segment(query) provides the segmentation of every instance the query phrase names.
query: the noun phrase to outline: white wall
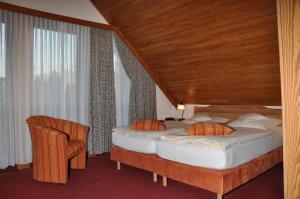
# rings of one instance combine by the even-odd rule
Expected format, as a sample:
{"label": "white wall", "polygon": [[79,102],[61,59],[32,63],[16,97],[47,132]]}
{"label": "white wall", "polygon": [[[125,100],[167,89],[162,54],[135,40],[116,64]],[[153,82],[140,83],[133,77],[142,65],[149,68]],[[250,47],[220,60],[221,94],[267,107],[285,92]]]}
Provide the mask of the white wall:
{"label": "white wall", "polygon": [[107,24],[107,21],[105,19],[98,11],[89,0],[2,0],[2,2],[8,3],[37,10],[43,11],[55,14],[71,17],[90,21]]}

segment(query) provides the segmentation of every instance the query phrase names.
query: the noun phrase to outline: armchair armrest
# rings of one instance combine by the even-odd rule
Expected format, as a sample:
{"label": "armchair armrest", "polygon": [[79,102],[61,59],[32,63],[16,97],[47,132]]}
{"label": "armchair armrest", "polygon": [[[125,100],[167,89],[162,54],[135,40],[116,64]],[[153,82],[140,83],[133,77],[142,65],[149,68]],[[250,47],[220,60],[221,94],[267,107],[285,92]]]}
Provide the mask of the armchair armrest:
{"label": "armchair armrest", "polygon": [[30,124],[29,126],[31,134],[33,147],[44,148],[48,146],[50,148],[54,148],[53,145],[57,146],[57,148],[62,150],[63,149],[67,150],[67,134],[64,133],[58,130],[52,128],[37,124]]}
{"label": "armchair armrest", "polygon": [[75,123],[74,129],[73,129],[71,134],[71,138],[77,139],[83,141],[85,144],[87,140],[87,136],[89,131],[89,127],[81,124],[77,124]]}
{"label": "armchair armrest", "polygon": [[[32,123],[33,124],[29,124],[30,131],[32,140],[33,150],[33,171],[34,171],[33,175],[35,180],[47,182],[66,183],[67,181],[68,169],[67,171],[68,159],[68,147],[67,134],[64,133],[58,130],[41,125]],[[44,166],[48,164],[50,166]],[[42,170],[38,168],[44,168]]]}

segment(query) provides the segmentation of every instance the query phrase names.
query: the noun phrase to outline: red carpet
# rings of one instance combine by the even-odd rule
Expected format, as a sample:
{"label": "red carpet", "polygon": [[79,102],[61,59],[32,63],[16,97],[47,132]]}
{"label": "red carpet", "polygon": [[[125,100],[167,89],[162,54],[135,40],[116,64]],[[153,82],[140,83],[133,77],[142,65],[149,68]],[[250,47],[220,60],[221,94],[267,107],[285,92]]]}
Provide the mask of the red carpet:
{"label": "red carpet", "polygon": [[[216,199],[216,194],[174,181],[170,180],[167,188],[161,185],[161,180],[157,183],[152,183],[152,173],[122,165],[122,170],[117,172],[115,163],[109,160],[108,154],[104,154],[88,160],[87,170],[71,170],[69,181],[68,185],[60,185],[36,182],[32,178],[32,169],[0,173],[0,199],[31,199],[35,198],[44,199],[118,199],[164,199],[168,198],[177,199]],[[283,176],[282,165],[278,165],[267,172],[239,188],[225,195],[225,199],[283,199]]]}

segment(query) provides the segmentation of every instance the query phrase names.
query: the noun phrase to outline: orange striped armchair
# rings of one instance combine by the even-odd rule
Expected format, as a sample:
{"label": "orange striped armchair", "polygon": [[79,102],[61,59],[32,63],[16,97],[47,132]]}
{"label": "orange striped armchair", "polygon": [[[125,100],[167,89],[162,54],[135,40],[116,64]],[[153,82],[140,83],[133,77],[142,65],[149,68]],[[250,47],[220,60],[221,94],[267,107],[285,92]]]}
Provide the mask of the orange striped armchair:
{"label": "orange striped armchair", "polygon": [[68,180],[68,163],[70,159],[70,167],[74,169],[84,169],[86,165],[86,146],[87,134],[89,130],[89,127],[73,122],[69,121],[46,116],[40,116],[38,115],[29,117],[26,121],[29,127],[33,148],[33,178],[38,181],[56,183],[66,184]]}

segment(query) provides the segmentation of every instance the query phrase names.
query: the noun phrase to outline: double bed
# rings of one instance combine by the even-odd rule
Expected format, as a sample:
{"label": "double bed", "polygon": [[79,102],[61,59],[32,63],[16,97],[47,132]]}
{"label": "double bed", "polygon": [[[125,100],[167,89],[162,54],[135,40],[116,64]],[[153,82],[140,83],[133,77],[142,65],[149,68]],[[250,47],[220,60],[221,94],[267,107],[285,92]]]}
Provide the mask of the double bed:
{"label": "double bed", "polygon": [[[175,180],[207,190],[216,193],[218,198],[222,198],[223,195],[245,183],[279,163],[282,162],[282,135],[281,128],[279,127],[272,131],[247,128],[236,128],[236,131],[228,136],[220,142],[218,137],[212,140],[201,137],[195,142],[195,138],[186,135],[183,128],[177,128],[168,130],[161,133],[153,132],[147,133],[126,131],[113,133],[113,144],[116,145],[111,151],[111,159],[117,161],[118,169],[122,163],[153,172],[153,180],[157,182],[157,175],[163,176],[163,185],[167,186],[167,178]],[[253,112],[275,117],[281,118],[281,110],[271,109],[258,106],[218,106],[200,107],[195,108],[194,113],[210,113],[208,115],[226,117],[233,120],[244,114]]]}

